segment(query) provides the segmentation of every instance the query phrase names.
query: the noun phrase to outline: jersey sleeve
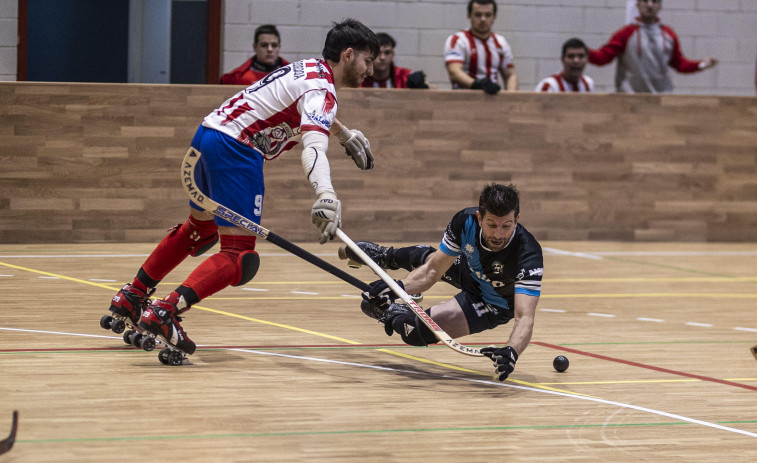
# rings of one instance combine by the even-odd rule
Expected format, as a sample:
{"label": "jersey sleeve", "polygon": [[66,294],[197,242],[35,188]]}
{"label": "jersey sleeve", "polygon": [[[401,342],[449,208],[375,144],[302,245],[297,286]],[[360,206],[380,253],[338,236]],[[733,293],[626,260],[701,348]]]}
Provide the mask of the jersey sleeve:
{"label": "jersey sleeve", "polygon": [[552,86],[550,78],[545,78],[539,82],[535,88],[536,93],[537,92],[554,92],[558,91]]}
{"label": "jersey sleeve", "polygon": [[502,44],[500,66],[498,67],[502,70],[510,69],[514,68],[514,58],[512,50],[508,42],[502,36],[498,36],[498,39],[500,39]]}
{"label": "jersey sleeve", "polygon": [[464,210],[460,210],[449,222],[440,245],[440,250],[447,255],[455,257],[461,254],[461,238],[464,226],[465,218]]}
{"label": "jersey sleeve", "polygon": [[521,271],[515,282],[514,293],[524,294],[537,297],[540,296],[543,273],[543,257],[541,247],[535,239],[529,233],[524,241],[519,261]]}
{"label": "jersey sleeve", "polygon": [[307,91],[299,101],[299,109],[301,117],[300,128],[302,132],[309,131],[317,131],[329,136],[331,126],[335,118],[337,109],[337,101],[335,96],[326,88]]}
{"label": "jersey sleeve", "polygon": [[589,49],[589,62],[594,65],[604,65],[609,63],[620,54],[624,52],[628,41],[632,34],[637,31],[638,26],[634,25],[628,25],[615,32],[608,42],[599,49]]}
{"label": "jersey sleeve", "polygon": [[468,53],[465,45],[465,41],[461,39],[460,34],[453,34],[445,40],[444,56],[445,60],[445,64],[453,62],[465,63]]}

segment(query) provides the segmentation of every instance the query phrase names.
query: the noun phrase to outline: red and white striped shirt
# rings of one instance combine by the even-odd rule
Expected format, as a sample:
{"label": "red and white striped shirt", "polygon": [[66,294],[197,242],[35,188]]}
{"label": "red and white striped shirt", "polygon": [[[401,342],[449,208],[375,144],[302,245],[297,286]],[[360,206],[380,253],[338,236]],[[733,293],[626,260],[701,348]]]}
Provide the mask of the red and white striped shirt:
{"label": "red and white striped shirt", "polygon": [[[493,33],[485,41],[476,37],[467,29],[454,34],[447,38],[444,51],[445,63],[458,62],[463,63],[463,68],[467,74],[475,79],[487,78],[497,83],[497,75],[500,70],[510,69],[514,67],[512,49],[503,36]],[[454,82],[452,88],[459,88]]]}
{"label": "red and white striped shirt", "polygon": [[576,85],[564,79],[563,73],[559,73],[546,78],[540,81],[536,86],[535,91],[540,92],[592,92],[594,89],[594,83],[593,79],[586,75],[582,75]]}
{"label": "red and white striped shirt", "polygon": [[266,160],[271,160],[297,145],[301,140],[301,133],[307,131],[317,131],[329,136],[329,132],[337,111],[337,102],[332,70],[325,61],[318,59],[305,59],[277,69],[232,97],[203,119],[203,126],[217,130],[261,152]]}

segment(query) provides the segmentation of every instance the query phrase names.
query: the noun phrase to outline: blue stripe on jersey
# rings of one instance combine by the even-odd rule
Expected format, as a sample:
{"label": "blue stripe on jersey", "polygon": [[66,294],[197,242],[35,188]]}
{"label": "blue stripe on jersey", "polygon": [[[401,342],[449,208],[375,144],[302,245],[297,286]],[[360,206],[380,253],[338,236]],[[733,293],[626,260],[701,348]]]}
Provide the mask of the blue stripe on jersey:
{"label": "blue stripe on jersey", "polygon": [[531,296],[535,296],[539,297],[540,295],[540,290],[535,290],[516,286],[514,290],[514,293],[518,293],[527,295]]}
{"label": "blue stripe on jersey", "polygon": [[481,291],[482,299],[486,302],[502,308],[510,308],[508,302],[495,291],[490,281],[486,279],[480,259],[479,250],[477,246],[478,234],[475,217],[469,216],[466,221],[461,238],[461,250],[466,256],[467,261],[471,271],[471,275],[476,282]]}
{"label": "blue stripe on jersey", "polygon": [[459,251],[455,251],[451,249],[446,245],[444,241],[443,240],[440,244],[439,249],[444,253],[447,255],[454,257],[458,256],[460,253]]}

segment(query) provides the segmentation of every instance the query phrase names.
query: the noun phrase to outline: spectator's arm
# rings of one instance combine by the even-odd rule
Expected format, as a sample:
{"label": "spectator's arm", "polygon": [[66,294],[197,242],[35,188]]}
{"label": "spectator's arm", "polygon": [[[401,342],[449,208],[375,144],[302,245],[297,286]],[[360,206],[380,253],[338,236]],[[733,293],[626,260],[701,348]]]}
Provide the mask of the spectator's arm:
{"label": "spectator's arm", "polygon": [[469,76],[464,70],[462,62],[453,61],[445,63],[445,64],[451,82],[456,84],[462,88],[470,88],[475,80],[474,78]]}
{"label": "spectator's arm", "polygon": [[518,91],[518,79],[513,67],[509,67],[500,70],[503,80],[505,84],[505,90],[510,91]]}
{"label": "spectator's arm", "polygon": [[608,42],[599,49],[589,49],[589,63],[600,66],[610,63],[615,57],[624,52],[629,38],[639,27],[635,25],[628,25],[614,33]]}

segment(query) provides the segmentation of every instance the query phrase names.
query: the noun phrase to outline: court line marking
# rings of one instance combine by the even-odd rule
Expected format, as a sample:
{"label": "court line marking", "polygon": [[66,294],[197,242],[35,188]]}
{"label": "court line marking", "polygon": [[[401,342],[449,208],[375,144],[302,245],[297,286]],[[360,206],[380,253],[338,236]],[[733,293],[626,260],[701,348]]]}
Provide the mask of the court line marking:
{"label": "court line marking", "polygon": [[537,341],[532,341],[531,344],[565,351],[602,360],[610,361],[644,369],[680,376],[737,387],[754,391],[757,391],[757,386],[753,386],[726,380],[688,373],[627,360],[584,351],[564,346],[560,346],[548,343]]}
{"label": "court line marking", "polygon": [[311,361],[335,364],[395,372],[406,374],[426,375],[441,378],[508,388],[553,395],[588,401],[630,409],[675,419],[681,421],[757,438],[757,434],[743,430],[718,424],[650,408],[592,397],[528,386],[496,382],[492,381],[423,372],[350,362],[346,362],[285,354],[243,349],[231,349],[241,352]]}

